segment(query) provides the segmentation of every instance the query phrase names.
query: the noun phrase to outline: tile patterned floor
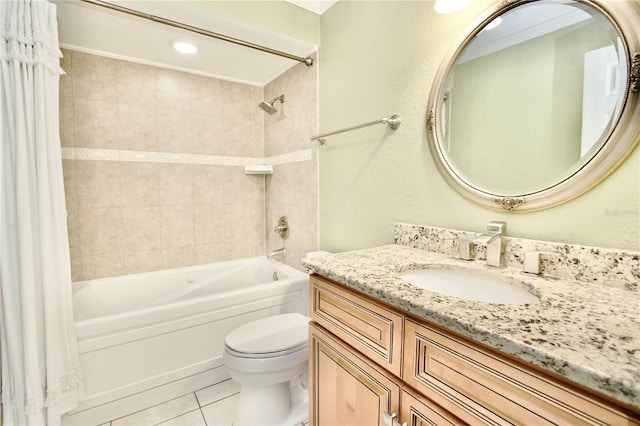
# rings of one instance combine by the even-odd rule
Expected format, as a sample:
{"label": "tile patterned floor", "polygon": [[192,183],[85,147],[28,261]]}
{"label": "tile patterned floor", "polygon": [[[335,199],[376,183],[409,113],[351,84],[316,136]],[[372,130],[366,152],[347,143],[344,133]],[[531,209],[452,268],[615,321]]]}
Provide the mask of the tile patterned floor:
{"label": "tile patterned floor", "polygon": [[[239,385],[232,380],[225,381],[161,404],[141,410],[128,416],[113,420],[100,426],[227,426],[231,426],[236,403],[240,389]],[[298,426],[308,426],[307,422]]]}

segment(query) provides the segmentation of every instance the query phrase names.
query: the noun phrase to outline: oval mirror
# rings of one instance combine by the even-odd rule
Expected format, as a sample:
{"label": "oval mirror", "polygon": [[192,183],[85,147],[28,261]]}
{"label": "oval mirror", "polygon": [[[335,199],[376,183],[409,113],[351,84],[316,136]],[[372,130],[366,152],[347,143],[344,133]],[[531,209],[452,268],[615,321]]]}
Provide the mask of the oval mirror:
{"label": "oval mirror", "polygon": [[502,2],[480,18],[440,67],[431,91],[427,124],[430,149],[440,172],[455,189],[475,202],[490,208],[527,211],[549,207],[577,197],[601,181],[632,152],[640,137],[638,92],[640,88],[640,59],[637,30],[640,26],[640,4],[636,2],[606,2],[567,0],[516,1]]}

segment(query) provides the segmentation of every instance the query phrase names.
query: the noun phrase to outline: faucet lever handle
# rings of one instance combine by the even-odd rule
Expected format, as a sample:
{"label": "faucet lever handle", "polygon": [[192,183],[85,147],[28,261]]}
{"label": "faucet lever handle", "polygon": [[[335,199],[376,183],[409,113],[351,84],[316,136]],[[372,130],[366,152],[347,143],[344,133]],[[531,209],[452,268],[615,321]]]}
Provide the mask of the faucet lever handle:
{"label": "faucet lever handle", "polygon": [[458,239],[458,258],[464,260],[474,260],[474,253],[473,253],[475,246],[475,242],[465,239]]}
{"label": "faucet lever handle", "polygon": [[523,268],[523,272],[527,273],[536,274],[540,274],[540,267],[541,257],[540,259],[541,252],[537,251],[529,251],[524,253]]}

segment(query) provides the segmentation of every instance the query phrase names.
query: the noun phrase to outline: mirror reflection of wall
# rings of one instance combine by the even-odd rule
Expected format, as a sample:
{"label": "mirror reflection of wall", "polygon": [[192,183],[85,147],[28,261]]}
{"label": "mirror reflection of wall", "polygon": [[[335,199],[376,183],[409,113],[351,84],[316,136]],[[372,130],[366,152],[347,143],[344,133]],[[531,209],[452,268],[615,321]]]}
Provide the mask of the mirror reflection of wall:
{"label": "mirror reflection of wall", "polygon": [[[520,194],[534,191],[551,184],[581,164],[581,158],[608,134],[615,117],[613,110],[620,97],[613,98],[613,106],[591,112],[583,118],[583,94],[592,84],[585,80],[585,55],[606,47],[613,50],[613,58],[617,64],[617,35],[605,17],[593,16],[574,6],[555,4],[553,10],[543,10],[539,23],[522,24],[522,19],[537,20],[531,8],[520,7],[504,14],[501,25],[493,30],[480,32],[459,57],[446,85],[447,132],[442,129],[451,162],[464,178],[483,189],[504,194]],[[596,65],[597,72],[611,73],[611,57],[607,57],[605,66]],[[598,115],[597,123],[583,132],[583,121],[593,122]],[[493,35],[501,28],[510,32],[508,37]],[[605,91],[598,86],[593,92]]]}

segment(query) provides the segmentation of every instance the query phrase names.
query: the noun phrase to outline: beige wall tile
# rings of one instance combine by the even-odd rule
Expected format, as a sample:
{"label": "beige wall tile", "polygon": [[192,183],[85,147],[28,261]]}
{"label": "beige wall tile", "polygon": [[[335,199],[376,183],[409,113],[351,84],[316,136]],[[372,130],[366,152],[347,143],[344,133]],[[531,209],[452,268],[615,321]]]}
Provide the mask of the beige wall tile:
{"label": "beige wall tile", "polygon": [[191,132],[193,139],[193,149],[194,153],[212,155],[225,155],[225,148],[224,146],[227,142],[223,133],[223,125],[221,121],[220,116],[216,116],[204,110],[191,110]]}
{"label": "beige wall tile", "polygon": [[195,249],[196,253],[196,264],[202,264],[213,263],[222,261],[230,259],[226,244],[223,242],[212,244],[202,244],[196,245]]}
{"label": "beige wall tile", "polygon": [[179,71],[169,70],[159,68],[156,73],[157,81],[157,96],[158,106],[178,108],[190,108],[190,75]]}
{"label": "beige wall tile", "polygon": [[265,151],[267,156],[282,154],[312,147],[316,144],[310,144],[308,137],[317,132],[317,68],[308,67],[300,63],[264,87],[264,98],[269,100],[284,93],[286,98],[282,108],[282,114],[265,115]]}
{"label": "beige wall tile", "polygon": [[264,204],[227,204],[225,207],[225,240],[239,242],[264,238],[265,233]]}
{"label": "beige wall tile", "polygon": [[196,75],[190,75],[190,108],[195,111],[198,110],[205,111],[213,117],[219,117],[220,115],[222,104],[222,80],[215,79]]}
{"label": "beige wall tile", "polygon": [[193,153],[193,135],[191,131],[191,112],[187,109],[168,107],[159,107],[157,112],[158,116],[157,125],[158,123],[158,151],[164,152]]}
{"label": "beige wall tile", "polygon": [[[308,148],[312,149],[313,160],[296,163],[275,166],[273,175],[265,177],[265,189],[267,229],[274,226],[280,216],[287,216],[290,226],[290,233],[285,242],[287,250],[285,263],[302,270],[300,260],[308,252],[318,250],[317,183],[317,145],[309,144],[308,137],[317,131],[317,70],[304,66],[294,67],[264,87],[264,99],[270,99],[285,92],[286,100],[280,112],[272,116],[265,115],[265,151],[267,156],[277,155]],[[267,232],[267,249],[272,250],[282,247],[283,240],[274,232]]]}
{"label": "beige wall tile", "polygon": [[70,266],[71,268],[71,278],[73,283],[78,282],[83,280],[82,275],[82,265],[81,258],[71,258]]}
{"label": "beige wall tile", "polygon": [[263,134],[264,112],[257,106],[262,100],[262,92],[260,88],[227,81],[222,82],[222,97],[224,106],[221,113],[222,133],[224,141],[224,155],[233,156],[264,156]]}
{"label": "beige wall tile", "polygon": [[74,134],[74,147],[108,149],[119,149],[118,120],[118,106],[116,102],[74,98],[73,110]]}
{"label": "beige wall tile", "polygon": [[170,206],[161,208],[161,243],[163,248],[173,248],[190,246],[193,247],[195,243],[194,232],[194,210],[193,206]]}
{"label": "beige wall tile", "polygon": [[160,178],[163,169],[161,164],[153,163],[131,162],[120,162],[120,180],[121,188],[120,192],[123,206],[160,206],[159,192]]}
{"label": "beige wall tile", "polygon": [[146,106],[155,108],[157,104],[157,98],[156,67],[124,61],[117,61],[117,86],[118,102],[122,104]]}
{"label": "beige wall tile", "polygon": [[84,257],[81,259],[82,265],[82,280],[88,280],[116,276],[124,274],[122,254],[118,253],[118,254],[99,256],[94,256]]}
{"label": "beige wall tile", "polygon": [[224,200],[225,204],[256,204],[264,202],[264,175],[245,175],[243,167],[227,167],[224,176]]}
{"label": "beige wall tile", "polygon": [[89,256],[105,256],[117,254],[121,255],[122,251],[122,213],[121,208],[80,208],[78,211],[78,219],[80,238],[80,254],[83,258]]}
{"label": "beige wall tile", "polygon": [[78,206],[83,207],[115,207],[121,205],[120,181],[120,165],[118,162],[104,161],[80,161],[76,161],[77,181]]}
{"label": "beige wall tile", "polygon": [[198,165],[193,165],[193,187],[194,203],[196,206],[201,205],[217,205],[224,203],[224,175],[230,170],[238,171],[234,168],[222,166]]}
{"label": "beige wall tile", "polygon": [[123,256],[123,270],[124,274],[131,274],[155,271],[163,269],[162,258],[162,250],[150,250],[148,251],[143,251],[132,253],[125,253]]}
{"label": "beige wall tile", "polygon": [[158,134],[157,111],[155,106],[150,106],[130,105],[118,103],[118,125],[119,143],[120,149],[139,151],[158,151]]}
{"label": "beige wall tile", "polygon": [[64,185],[65,197],[65,201],[67,209],[72,208],[76,208],[78,204],[77,183],[76,160],[62,160],[63,172]]}
{"label": "beige wall tile", "polygon": [[60,96],[59,101],[59,121],[60,141],[62,147],[74,147],[74,133],[73,98],[70,96]]}
{"label": "beige wall tile", "polygon": [[71,97],[73,93],[72,70],[71,51],[66,49],[60,49],[63,56],[60,60],[60,65],[65,73],[60,76],[59,89],[61,97]]}
{"label": "beige wall tile", "polygon": [[163,269],[191,266],[195,264],[195,246],[185,246],[187,247],[182,247],[163,249],[162,251]]}
{"label": "beige wall tile", "polygon": [[71,57],[73,68],[72,78],[73,86],[73,96],[76,98],[116,102],[117,100],[117,60],[76,51],[71,51]]}
{"label": "beige wall tile", "polygon": [[[245,175],[241,167],[127,162],[71,161],[65,163],[65,189],[68,207],[79,206],[69,213],[69,222],[74,280],[139,272],[253,256],[264,255],[268,244],[280,249],[282,240],[270,230],[281,214],[287,215],[292,223],[292,234],[286,242],[291,264],[304,252],[317,249],[317,211],[316,165],[314,161],[276,167],[276,174],[266,177]],[[264,99],[286,93],[285,105],[278,104],[279,114],[268,116],[256,106],[263,98],[262,88],[69,51],[63,63],[69,73],[66,84],[61,80],[61,139],[62,146],[260,157],[267,151],[273,155],[309,148],[308,138],[315,128],[315,81],[309,80],[318,71],[306,72],[307,67],[295,67],[264,88]],[[265,216],[268,220],[269,232],[265,231]],[[265,213],[265,196],[269,203]]]}
{"label": "beige wall tile", "polygon": [[226,260],[260,256],[264,256],[266,254],[265,247],[265,239],[263,238],[240,240],[238,239],[226,241],[227,258]]}
{"label": "beige wall tile", "polygon": [[160,233],[161,235],[160,207],[123,207],[122,212],[123,246],[123,252],[125,256],[132,253],[142,251],[146,251],[160,248],[161,244]]}
{"label": "beige wall tile", "polygon": [[203,206],[195,206],[195,240],[196,244],[219,243],[223,241],[225,221],[224,205],[218,204],[219,205]]}
{"label": "beige wall tile", "polygon": [[71,258],[77,258],[81,257],[80,248],[79,217],[77,208],[67,209],[67,225],[70,255]]}
{"label": "beige wall tile", "polygon": [[192,172],[193,166],[186,164],[159,164],[160,172],[160,205],[167,206],[193,206],[193,174]]}

